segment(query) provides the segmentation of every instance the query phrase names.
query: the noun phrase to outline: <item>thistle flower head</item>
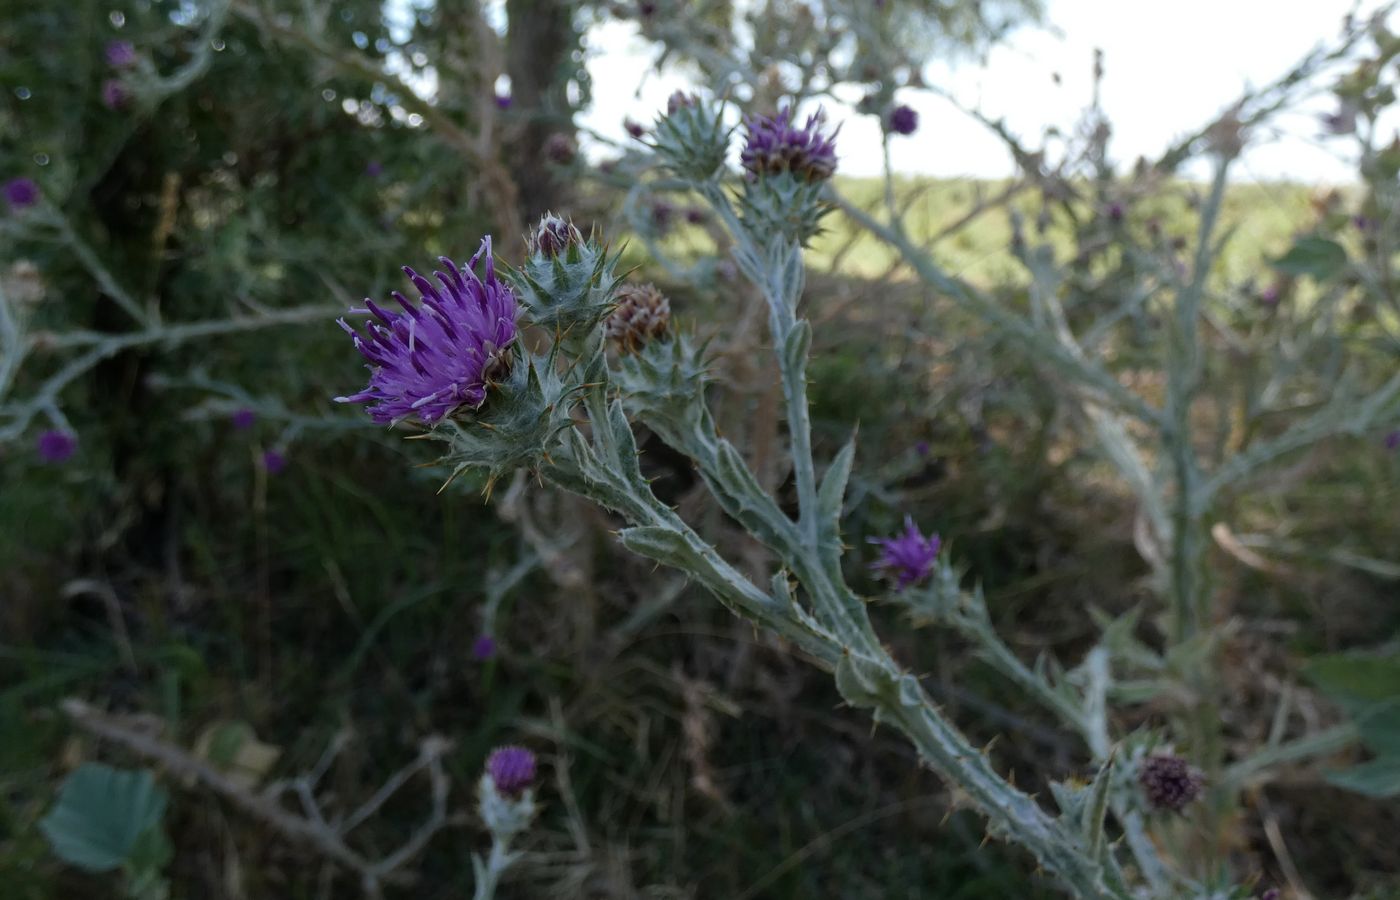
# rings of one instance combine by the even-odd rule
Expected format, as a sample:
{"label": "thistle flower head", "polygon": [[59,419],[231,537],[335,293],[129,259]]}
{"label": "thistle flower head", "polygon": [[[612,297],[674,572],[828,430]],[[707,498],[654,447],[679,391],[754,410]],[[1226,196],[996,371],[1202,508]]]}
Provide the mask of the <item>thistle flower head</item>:
{"label": "thistle flower head", "polygon": [[109,110],[120,110],[126,107],[132,98],[131,90],[120,79],[112,78],[104,81],[101,88],[101,101]]}
{"label": "thistle flower head", "polygon": [[942,542],[937,534],[924,537],[910,516],[905,516],[905,532],[889,538],[871,538],[870,542],[881,546],[881,557],[871,566],[875,571],[895,579],[897,590],[901,590],[927,577],[932,570]]}
{"label": "thistle flower head", "polygon": [[1177,812],[1198,797],[1203,789],[1204,782],[1202,774],[1183,759],[1171,754],[1159,753],[1144,757],[1139,765],[1138,780],[1151,807],[1157,810]]}
{"label": "thistle flower head", "polygon": [[754,115],[745,120],[748,135],[741,157],[741,165],[754,177],[790,173],[803,181],[814,182],[829,179],[836,170],[835,133],[827,134],[823,131],[825,116],[820,110],[809,117],[801,127],[794,125],[792,108],[784,106],[775,116]]}
{"label": "thistle flower head", "polygon": [[629,135],[636,139],[642,138],[646,133],[646,127],[630,118],[625,118],[623,124],[624,128]]}
{"label": "thistle flower head", "polygon": [[262,468],[270,475],[277,475],[284,471],[288,462],[287,458],[282,452],[275,450],[266,450],[262,456]]}
{"label": "thistle flower head", "polygon": [[234,411],[230,416],[230,422],[235,430],[244,431],[250,429],[256,422],[257,416],[254,410],[247,408],[241,408]]}
{"label": "thistle flower head", "polygon": [[[496,277],[489,235],[464,269],[445,257],[439,259],[446,270],[435,272],[436,285],[406,266],[404,271],[421,294],[421,303],[414,304],[397,291],[392,295],[404,312],[387,311],[367,298],[365,311],[373,316],[362,332],[340,319],[339,324],[353,338],[355,346],[368,362],[371,373],[368,386],[357,394],[336,398],[337,402],[365,403],[372,418],[381,425],[413,416],[431,426],[461,408],[477,409],[485,402],[488,386],[509,371],[511,345],[516,337],[517,302],[509,287]],[[476,267],[484,259],[483,275],[477,276]]]}
{"label": "thistle flower head", "polygon": [[532,255],[538,253],[550,258],[567,252],[569,248],[579,246],[584,243],[583,235],[575,225],[549,211],[541,219],[527,240],[528,248]]}
{"label": "thistle flower head", "polygon": [[911,135],[918,129],[919,117],[917,111],[905,104],[901,104],[893,109],[890,113],[888,119],[889,130],[901,135]]}
{"label": "thistle flower head", "polygon": [[30,178],[21,176],[11,179],[5,183],[4,193],[7,202],[13,210],[25,209],[37,203],[40,193],[38,185]]}
{"label": "thistle flower head", "polygon": [[486,661],[491,659],[495,656],[497,648],[497,644],[494,638],[488,634],[482,634],[477,637],[472,644],[471,653],[474,659],[478,661]]}
{"label": "thistle flower head", "polygon": [[536,759],[534,753],[523,747],[511,745],[498,748],[491,753],[486,764],[486,770],[498,793],[508,797],[516,797],[533,784],[536,776]]}
{"label": "thistle flower head", "polygon": [[41,460],[46,463],[55,464],[65,462],[73,456],[77,448],[77,441],[75,436],[68,432],[57,429],[51,429],[40,433],[36,442],[36,450]]}
{"label": "thistle flower head", "polygon": [[653,283],[623,285],[616,293],[617,306],[606,321],[605,329],[607,337],[625,351],[635,351],[650,341],[664,336],[669,328],[670,314],[669,300]]}
{"label": "thistle flower head", "polygon": [[131,42],[123,40],[111,40],[104,47],[104,58],[107,64],[113,68],[126,68],[135,64],[137,58],[134,46]]}
{"label": "thistle flower head", "polygon": [[667,103],[667,115],[675,115],[679,110],[696,108],[699,104],[699,99],[695,94],[677,90],[672,93],[668,98]]}
{"label": "thistle flower head", "polygon": [[497,93],[495,96],[495,103],[498,109],[503,110],[509,109],[513,103],[513,97],[507,93]]}

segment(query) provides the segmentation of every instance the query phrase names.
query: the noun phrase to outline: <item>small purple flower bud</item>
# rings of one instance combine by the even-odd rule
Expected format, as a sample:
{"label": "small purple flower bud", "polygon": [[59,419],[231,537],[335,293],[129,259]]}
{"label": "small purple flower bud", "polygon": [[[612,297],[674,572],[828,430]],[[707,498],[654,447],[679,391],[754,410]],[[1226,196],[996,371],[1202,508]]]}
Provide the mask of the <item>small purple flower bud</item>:
{"label": "small purple flower bud", "polygon": [[619,288],[616,295],[616,307],[606,320],[605,331],[607,338],[615,343],[624,351],[636,351],[650,341],[664,337],[668,331],[670,320],[670,304],[668,298],[652,283],[634,284],[628,283]]}
{"label": "small purple flower bud", "polygon": [[40,195],[39,186],[30,178],[20,176],[6,182],[4,189],[5,198],[12,209],[16,211],[27,208],[38,202]]}
{"label": "small purple flower bud", "polygon": [[1392,451],[1400,450],[1400,429],[1392,431],[1386,435],[1383,441],[1384,446],[1387,450]]}
{"label": "small purple flower bud", "polygon": [[685,218],[687,222],[693,225],[705,224],[707,216],[704,210],[696,207],[690,207],[685,212]]}
{"label": "small purple flower bud", "polygon": [[804,126],[799,128],[793,124],[791,107],[783,107],[776,116],[750,116],[744,122],[749,133],[741,157],[741,163],[752,177],[790,173],[809,182],[829,179],[836,169],[835,134],[823,134],[824,115],[820,110],[808,118]]}
{"label": "small purple flower bud", "polygon": [[569,136],[562,133],[556,133],[549,136],[545,144],[544,151],[548,160],[558,165],[568,165],[574,161],[576,154],[576,148],[573,141]]}
{"label": "small purple flower bud", "polygon": [[268,450],[263,453],[262,460],[262,465],[265,471],[270,475],[277,475],[285,469],[288,461],[285,455],[278,451],[274,450]]}
{"label": "small purple flower bud", "polygon": [[1154,754],[1143,759],[1139,767],[1138,780],[1151,807],[1161,811],[1178,812],[1200,795],[1203,789],[1204,781],[1202,774],[1183,759],[1169,754]]}
{"label": "small purple flower bud", "polygon": [[101,100],[104,106],[115,111],[123,109],[128,105],[132,97],[130,90],[120,79],[108,79],[103,82],[101,89]]}
{"label": "small purple flower bud", "polygon": [[655,202],[651,208],[651,217],[652,223],[656,230],[663,233],[669,229],[675,212],[674,207],[664,200]]}
{"label": "small purple flower bud", "polygon": [[495,97],[495,102],[498,109],[503,110],[509,109],[513,103],[513,97],[507,93],[497,93]]}
{"label": "small purple flower bud", "polygon": [[1270,307],[1274,307],[1278,305],[1281,297],[1281,289],[1277,282],[1268,286],[1262,290],[1259,296],[1259,301],[1264,305]]}
{"label": "small purple flower bud", "polygon": [[640,139],[646,134],[646,130],[644,126],[630,118],[625,118],[623,124],[625,129],[630,136],[636,139]]}
{"label": "small purple flower bud", "polygon": [[379,160],[371,160],[365,165],[364,174],[370,178],[378,178],[384,173],[384,166]]}
{"label": "small purple flower bud", "polygon": [[255,423],[257,418],[256,414],[253,410],[246,408],[242,408],[233,412],[230,417],[230,421],[234,429],[240,431],[245,431],[251,428]]}
{"label": "small purple flower bud", "polygon": [[491,635],[483,634],[476,638],[472,645],[471,652],[474,659],[483,662],[491,659],[496,655],[497,645],[495,640]]}
{"label": "small purple flower bud", "polygon": [[135,65],[137,58],[135,48],[131,42],[123,40],[111,40],[104,46],[104,58],[108,65],[118,69],[125,68]]}
{"label": "small purple flower bud", "polygon": [[77,447],[77,441],[75,436],[67,432],[56,429],[51,429],[40,433],[36,442],[36,450],[41,460],[46,463],[53,464],[59,464],[67,461],[75,454]]}
{"label": "small purple flower bud", "polygon": [[570,222],[550,212],[544,215],[527,241],[531,254],[538,253],[551,257],[566,253],[570,247],[579,246],[585,242],[580,230]]}
{"label": "small purple flower bud", "polygon": [[[434,273],[437,285],[405,266],[404,271],[422,295],[421,303],[414,304],[398,291],[392,295],[404,312],[390,312],[366,298],[364,312],[374,317],[360,331],[340,319],[339,324],[353,339],[354,345],[370,365],[369,385],[357,394],[335,398],[337,402],[368,403],[367,411],[377,423],[386,424],[412,416],[431,426],[461,408],[477,409],[485,402],[488,388],[510,369],[510,348],[516,337],[517,300],[507,285],[496,277],[489,235],[466,266],[460,269],[450,258],[440,258],[445,270]],[[475,268],[484,260],[483,271],[479,277]]]}
{"label": "small purple flower bud", "polygon": [[919,117],[917,111],[907,105],[899,105],[890,112],[888,120],[889,130],[902,135],[912,135],[918,128]]}
{"label": "small purple flower bud", "polygon": [[928,441],[924,440],[920,440],[915,445],[915,452],[920,457],[927,457],[930,451],[930,445]]}
{"label": "small purple flower bud", "polygon": [[486,764],[486,771],[499,794],[509,797],[517,797],[535,781],[537,768],[535,754],[523,747],[511,745],[498,748],[491,753]]}
{"label": "small purple flower bud", "polygon": [[872,569],[896,580],[896,589],[900,591],[925,578],[931,573],[942,542],[938,535],[923,536],[910,516],[905,517],[905,532],[890,538],[870,538],[869,542],[881,546],[881,558],[872,564]]}
{"label": "small purple flower bud", "polygon": [[678,110],[686,108],[693,108],[697,106],[699,102],[698,98],[695,94],[677,90],[670,95],[667,101],[667,115],[674,115]]}
{"label": "small purple flower bud", "polygon": [[1115,224],[1123,222],[1125,211],[1123,205],[1118,202],[1113,202],[1108,205],[1107,212],[1108,218]]}

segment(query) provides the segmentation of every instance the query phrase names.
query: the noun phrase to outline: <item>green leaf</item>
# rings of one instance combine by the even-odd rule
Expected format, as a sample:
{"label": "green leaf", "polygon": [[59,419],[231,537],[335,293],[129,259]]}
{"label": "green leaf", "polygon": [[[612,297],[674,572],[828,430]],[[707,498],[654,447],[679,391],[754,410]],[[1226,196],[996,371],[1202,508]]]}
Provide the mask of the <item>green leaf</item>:
{"label": "green leaf", "polygon": [[1382,798],[1400,795],[1400,757],[1386,756],[1343,770],[1326,773],[1326,777],[1329,782],[1340,787],[1368,796]]}
{"label": "green leaf", "polygon": [[1347,264],[1346,251],[1341,245],[1329,239],[1316,236],[1298,238],[1285,255],[1270,264],[1285,275],[1298,276],[1308,275],[1318,280],[1325,280],[1339,273]]}
{"label": "green leaf", "polygon": [[38,824],[57,856],[70,864],[91,872],[105,872],[120,867],[132,854],[145,833],[161,821],[167,801],[167,793],[157,785],[150,771],[128,772],[97,763],[86,763],[70,774],[61,787],[56,804]]}

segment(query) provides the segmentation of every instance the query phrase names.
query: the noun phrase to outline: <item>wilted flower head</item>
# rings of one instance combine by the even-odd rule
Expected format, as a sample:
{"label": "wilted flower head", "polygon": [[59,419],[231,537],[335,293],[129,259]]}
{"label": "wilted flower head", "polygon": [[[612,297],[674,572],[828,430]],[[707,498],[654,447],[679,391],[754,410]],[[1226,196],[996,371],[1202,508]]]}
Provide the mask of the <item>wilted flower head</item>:
{"label": "wilted flower head", "polygon": [[835,133],[828,135],[821,130],[825,120],[822,110],[810,116],[801,128],[793,124],[793,110],[784,106],[776,116],[750,116],[744,121],[749,134],[741,156],[741,164],[752,176],[777,175],[786,172],[810,182],[828,179],[836,170]]}
{"label": "wilted flower head", "polygon": [[111,40],[104,47],[104,58],[108,65],[114,68],[125,68],[134,65],[137,57],[134,46],[131,42],[123,40]]}
{"label": "wilted flower head", "polygon": [[572,163],[576,155],[576,148],[573,141],[568,135],[561,133],[553,133],[546,141],[544,149],[548,159],[556,164],[565,165]]}
{"label": "wilted flower head", "polygon": [[888,120],[890,130],[901,135],[911,135],[917,130],[919,119],[918,112],[908,105],[901,104],[890,112]]}
{"label": "wilted flower head", "polygon": [[1180,757],[1168,754],[1153,754],[1144,758],[1140,764],[1138,779],[1151,806],[1156,809],[1166,811],[1179,811],[1200,795],[1204,784],[1202,774]]}
{"label": "wilted flower head", "polygon": [[282,472],[286,467],[288,461],[286,457],[282,452],[275,450],[268,450],[263,453],[262,460],[262,465],[265,471],[271,475],[276,475]]}
{"label": "wilted flower head", "polygon": [[494,657],[496,652],[497,647],[495,639],[490,634],[482,634],[475,639],[472,645],[471,651],[473,658],[479,661],[485,661]]}
{"label": "wilted flower head", "polygon": [[498,792],[503,795],[513,797],[518,795],[533,784],[536,776],[536,758],[531,751],[523,747],[511,745],[498,748],[491,753],[486,764],[486,770]]}
{"label": "wilted flower head", "polygon": [[670,314],[669,300],[653,283],[623,285],[616,293],[617,306],[607,319],[605,329],[607,337],[622,349],[628,351],[635,351],[651,340],[664,336],[669,328]]}
{"label": "wilted flower head", "polygon": [[77,448],[77,441],[75,436],[68,432],[56,429],[50,429],[40,433],[36,442],[36,450],[41,460],[46,463],[55,464],[65,462],[73,456]]}
{"label": "wilted flower head", "polygon": [[923,536],[910,516],[905,516],[905,532],[890,538],[871,538],[870,542],[881,546],[881,557],[871,566],[874,570],[895,579],[897,589],[902,590],[928,576],[932,569],[942,543],[938,535]]}
{"label": "wilted flower head", "polygon": [[101,100],[104,106],[113,110],[119,110],[123,108],[130,102],[132,95],[130,89],[119,79],[106,79],[101,88]]}
{"label": "wilted flower head", "polygon": [[12,209],[19,210],[32,206],[38,201],[40,194],[38,185],[30,178],[21,176],[11,179],[5,183],[4,192],[6,200]]}
{"label": "wilted flower head", "polygon": [[[362,333],[340,318],[339,325],[354,338],[354,345],[368,361],[371,374],[367,388],[354,395],[336,398],[337,402],[367,403],[370,416],[381,425],[412,416],[432,425],[462,407],[477,409],[485,401],[488,385],[508,371],[510,344],[516,339],[517,302],[509,287],[496,277],[489,235],[464,269],[445,257],[439,259],[446,270],[434,272],[440,288],[408,267],[403,269],[423,297],[420,304],[414,304],[397,291],[392,295],[405,312],[391,312],[366,299],[366,311],[374,316]],[[484,273],[479,278],[475,269],[484,256]]]}
{"label": "wilted flower head", "polygon": [[552,257],[566,252],[569,247],[581,245],[584,239],[579,229],[570,222],[548,211],[541,219],[527,240],[528,248],[532,254],[539,253]]}
{"label": "wilted flower head", "polygon": [[257,418],[256,413],[251,409],[243,408],[234,411],[230,416],[230,421],[232,425],[236,430],[243,431],[252,427],[255,423]]}

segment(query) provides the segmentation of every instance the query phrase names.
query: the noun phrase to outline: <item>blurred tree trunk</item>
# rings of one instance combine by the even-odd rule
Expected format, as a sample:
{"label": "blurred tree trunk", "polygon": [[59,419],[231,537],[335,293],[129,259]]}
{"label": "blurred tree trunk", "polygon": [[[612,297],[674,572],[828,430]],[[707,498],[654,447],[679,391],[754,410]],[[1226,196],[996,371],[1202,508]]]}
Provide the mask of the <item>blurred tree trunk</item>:
{"label": "blurred tree trunk", "polygon": [[575,64],[571,56],[579,41],[574,24],[577,3],[566,0],[507,0],[508,31],[506,42],[506,69],[511,81],[512,108],[523,123],[510,148],[509,164],[519,191],[519,210],[527,224],[547,210],[567,208],[568,200],[564,185],[547,161],[546,145],[551,135],[562,134],[573,140],[576,134],[568,101],[567,85]]}

